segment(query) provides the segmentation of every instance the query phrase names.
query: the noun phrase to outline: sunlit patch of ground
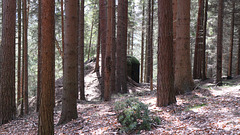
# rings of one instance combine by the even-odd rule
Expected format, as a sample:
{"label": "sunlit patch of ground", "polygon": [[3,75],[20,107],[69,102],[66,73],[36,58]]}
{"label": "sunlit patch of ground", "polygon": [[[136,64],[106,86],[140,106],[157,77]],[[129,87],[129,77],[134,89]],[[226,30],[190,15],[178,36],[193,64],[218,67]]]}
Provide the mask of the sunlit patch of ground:
{"label": "sunlit patch of ground", "polygon": [[[156,87],[150,92],[148,84],[142,84],[137,87],[132,84],[128,84],[129,90],[129,94],[121,94],[113,95],[111,101],[107,102],[100,101],[100,80],[99,75],[95,72],[93,72],[94,63],[89,63],[87,66],[87,70],[85,74],[85,84],[87,101],[78,101],[78,106],[77,104],[79,118],[64,125],[56,126],[61,114],[61,95],[62,88],[61,79],[57,81],[58,86],[56,86],[56,106],[54,112],[55,134],[63,135],[64,134],[117,134],[121,125],[117,122],[117,116],[114,110],[114,102],[124,100],[131,97],[135,97],[149,106],[151,112],[150,115],[157,116],[161,119],[161,124],[156,126],[150,131],[140,131],[141,134],[217,134],[240,134],[240,86],[238,85],[240,81],[240,77],[237,77],[229,81],[228,85],[217,87],[211,83],[207,83],[199,85],[198,89],[193,90],[192,92],[176,96],[177,103],[166,107],[156,107]],[[37,134],[38,118],[38,114],[33,112],[31,114],[22,118],[18,118],[0,127],[0,134]]]}

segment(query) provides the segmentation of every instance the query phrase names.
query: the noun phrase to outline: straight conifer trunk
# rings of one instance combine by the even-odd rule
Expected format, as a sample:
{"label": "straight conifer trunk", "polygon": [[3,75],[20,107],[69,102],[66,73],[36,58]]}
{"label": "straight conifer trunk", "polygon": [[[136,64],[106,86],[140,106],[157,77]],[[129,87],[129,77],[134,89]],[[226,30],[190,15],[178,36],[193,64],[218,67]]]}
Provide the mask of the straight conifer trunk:
{"label": "straight conifer trunk", "polygon": [[117,65],[116,69],[117,71],[117,79],[116,81],[118,82],[116,88],[117,88],[117,92],[127,93],[128,92],[127,85],[127,46],[127,36],[128,18],[128,0],[120,0],[122,1],[118,1],[118,12],[117,31],[117,55],[116,59]]}
{"label": "straight conifer trunk", "polygon": [[175,70],[174,77],[174,84],[177,94],[184,94],[184,92],[192,90],[194,86],[191,69],[190,50],[190,1],[187,2],[182,0],[179,0],[177,4],[177,18],[176,33],[176,37],[175,56],[175,62],[174,66]]}
{"label": "straight conifer trunk", "polygon": [[158,0],[158,19],[159,31],[158,29],[159,34],[158,55],[158,60],[157,89],[157,106],[166,106],[168,105],[176,102],[174,86],[174,82],[173,63],[173,23],[172,0]]}
{"label": "straight conifer trunk", "polygon": [[77,18],[78,12],[78,1],[74,0],[69,0],[67,1],[66,2],[66,8],[65,30],[64,61],[64,68],[63,89],[62,106],[62,110],[61,117],[58,123],[59,124],[63,124],[77,118],[78,117],[77,112],[77,107],[78,87],[78,67],[77,69],[78,61],[78,53],[77,49],[78,41],[78,16]]}
{"label": "straight conifer trunk", "polygon": [[200,43],[199,45],[200,39],[201,37],[199,36],[202,24],[203,6],[204,8],[203,0],[197,0],[199,1],[198,4],[199,2],[198,16],[197,23],[196,38],[195,50],[194,55],[194,61],[193,74],[193,78],[196,79],[200,78],[201,74],[201,48]]}
{"label": "straight conifer trunk", "polygon": [[113,0],[112,5],[112,20],[113,18],[112,23],[112,55],[111,53],[112,58],[111,75],[111,87],[110,85],[111,92],[115,92],[116,94],[115,82],[116,74],[115,70],[116,72],[116,2],[117,1]]}
{"label": "straight conifer trunk", "polygon": [[15,35],[16,15],[16,0],[3,0],[2,2],[3,6],[2,27],[2,43],[0,49],[1,54],[0,55],[0,106],[0,125],[4,124],[14,119],[16,114],[15,93]]}
{"label": "straight conifer trunk", "polygon": [[88,53],[88,61],[89,59],[91,50],[92,42],[93,28],[94,24],[93,26],[94,22],[92,19],[91,30],[90,34],[91,33],[90,35],[90,39]]}
{"label": "straight conifer trunk", "polygon": [[203,26],[204,24],[203,33],[204,31],[203,36],[203,59],[202,57],[203,61],[203,63],[202,67],[203,65],[202,72],[202,80],[206,80],[207,76],[207,64],[206,49],[206,38],[207,28],[208,12],[208,0],[206,0],[205,3],[204,19],[204,22]]}
{"label": "straight conifer trunk", "polygon": [[233,49],[234,35],[234,24],[235,16],[234,18],[235,14],[235,1],[233,0],[232,3],[232,13],[231,24],[231,28],[230,43],[229,56],[228,71],[227,78],[230,79],[232,78],[232,63]]}
{"label": "straight conifer trunk", "polygon": [[223,18],[224,4],[224,0],[219,0],[218,7],[219,5],[218,12],[218,28],[217,43],[217,68],[216,66],[217,70],[216,72],[217,74],[216,78],[216,82],[218,85],[222,85],[222,46],[223,30]]}
{"label": "straight conifer trunk", "polygon": [[79,34],[78,51],[78,58],[79,68],[78,66],[79,70],[79,84],[80,98],[81,100],[85,100],[85,91],[84,86],[85,88],[84,84],[85,86],[84,79],[84,5],[85,1],[83,0],[81,0],[81,5],[79,11],[80,9],[79,22]]}
{"label": "straight conifer trunk", "polygon": [[17,84],[17,106],[20,105],[21,101],[20,103],[20,99],[22,98],[21,94],[22,96],[21,92],[22,94],[21,89],[21,24],[22,26],[21,21],[21,15],[22,17],[21,11],[22,7],[21,9],[21,2],[22,4],[21,0],[18,0],[18,4],[17,2],[18,8],[18,12],[17,10],[18,14],[18,38],[17,36],[18,40],[18,62],[17,67],[18,65],[17,78],[18,78],[17,81],[18,81]]}
{"label": "straight conifer trunk", "polygon": [[176,69],[175,67],[175,63],[176,59],[175,61],[176,46],[176,34],[177,20],[177,10],[178,0],[172,0],[173,6],[172,4],[173,10],[173,52],[174,50],[173,55],[174,63],[173,61],[174,70],[174,74]]}
{"label": "straight conifer trunk", "polygon": [[144,76],[143,71],[144,57],[144,42],[145,38],[144,40],[145,33],[144,35],[145,31],[145,26],[144,28],[145,23],[145,4],[144,0],[143,1],[143,7],[142,11],[143,9],[142,16],[143,16],[142,21],[142,34],[141,49],[141,76],[140,79],[142,84],[143,82],[143,74]]}
{"label": "straight conifer trunk", "polygon": [[53,0],[40,0],[42,8],[41,19],[41,34],[42,32],[41,41],[41,69],[42,67],[41,76],[41,81],[40,79],[41,85],[41,97],[40,104],[39,117],[38,134],[41,135],[53,135],[54,133],[54,127],[53,112],[55,101],[54,102],[55,92],[55,22],[54,18],[55,8],[55,1]]}
{"label": "straight conifer trunk", "polygon": [[147,34],[148,32],[147,37],[147,82],[150,83],[150,79],[151,75],[150,76],[151,72],[151,49],[152,43],[151,34],[152,36],[151,31],[152,33],[151,29],[151,26],[152,22],[151,24],[152,18],[151,20],[152,16],[151,17],[152,13],[151,15],[152,11],[152,7],[151,9],[152,3],[151,5],[152,1],[153,0],[148,0],[148,22],[147,27],[148,25],[147,30]]}
{"label": "straight conifer trunk", "polygon": [[28,33],[27,31],[28,27],[27,10],[27,1],[25,0],[23,0],[23,43],[24,49],[23,53],[24,57],[23,56],[24,60],[23,58],[24,64],[24,83],[23,81],[24,85],[23,84],[24,88],[24,100],[23,98],[24,102],[24,113],[27,114],[28,114],[28,106],[29,108],[28,103],[28,37],[27,39]]}
{"label": "straight conifer trunk", "polygon": [[102,84],[101,87],[101,95],[103,99],[104,95],[104,71],[105,61],[106,39],[107,19],[107,15],[106,8],[107,4],[106,0],[99,0],[99,6],[100,10],[99,8],[100,25],[100,29],[101,33],[100,37],[101,47],[101,74],[102,78],[101,83]]}
{"label": "straight conifer trunk", "polygon": [[37,0],[39,1],[38,10],[38,74],[37,89],[37,97],[36,112],[38,112],[39,111],[40,101],[41,85],[41,0]]}
{"label": "straight conifer trunk", "polygon": [[238,56],[237,67],[237,75],[240,75],[240,26],[238,29],[238,34],[239,32],[238,37],[239,35],[238,42],[238,55],[237,58]]}
{"label": "straight conifer trunk", "polygon": [[95,72],[99,72],[99,62],[100,48],[100,21],[99,19],[98,26],[98,31],[97,44],[97,52],[96,59]]}
{"label": "straight conifer trunk", "polygon": [[106,50],[105,63],[106,61],[104,68],[104,72],[105,76],[104,81],[104,99],[105,101],[109,101],[111,98],[111,92],[110,88],[111,78],[111,71],[112,73],[111,69],[112,63],[111,65],[112,59],[111,54],[112,48],[113,36],[112,38],[113,32],[113,24],[112,26],[113,19],[112,12],[113,14],[112,9],[113,11],[112,2],[114,0],[108,0],[107,15],[107,39]]}

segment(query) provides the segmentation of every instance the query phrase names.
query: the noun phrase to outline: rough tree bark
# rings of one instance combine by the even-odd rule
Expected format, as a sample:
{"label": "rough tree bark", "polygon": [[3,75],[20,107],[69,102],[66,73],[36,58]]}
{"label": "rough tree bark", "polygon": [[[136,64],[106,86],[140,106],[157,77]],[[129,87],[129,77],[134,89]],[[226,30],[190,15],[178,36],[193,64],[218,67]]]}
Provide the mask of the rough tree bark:
{"label": "rough tree bark", "polygon": [[224,4],[224,0],[219,0],[218,17],[218,28],[217,43],[217,65],[216,69],[217,67],[216,72],[217,76],[216,77],[216,82],[218,85],[222,85],[222,46],[223,30],[223,18]]}
{"label": "rough tree bark", "polygon": [[174,50],[173,55],[174,63],[173,61],[174,72],[175,74],[175,68],[176,70],[175,65],[175,63],[176,59],[175,61],[176,46],[176,34],[177,20],[177,6],[178,0],[172,0],[173,6],[172,4],[173,12],[173,52]]}
{"label": "rough tree bark", "polygon": [[158,72],[157,77],[158,75],[157,84],[157,106],[166,106],[168,105],[176,102],[174,86],[174,82],[173,63],[173,19],[172,4],[172,0],[158,0],[158,17],[159,23],[158,21],[159,28],[158,33],[159,31],[158,58]]}
{"label": "rough tree bark", "polygon": [[65,5],[66,7],[66,11],[65,18],[66,16],[65,23],[65,32],[64,59],[64,69],[63,88],[62,107],[62,111],[60,119],[58,123],[59,124],[63,124],[77,118],[78,117],[77,112],[77,107],[78,87],[78,66],[77,68],[78,62],[78,54],[77,50],[78,40],[78,28],[78,19],[77,14],[78,16],[78,1],[74,0],[68,0]]}
{"label": "rough tree bark", "polygon": [[148,38],[147,42],[148,40],[147,47],[147,82],[150,83],[150,79],[151,67],[151,48],[152,44],[151,35],[151,23],[152,19],[150,18],[152,18],[151,14],[152,10],[151,5],[152,7],[152,0],[148,0],[148,18],[147,31],[148,35],[147,33],[147,40]]}
{"label": "rough tree bark", "polygon": [[116,4],[115,2],[117,1],[113,0],[112,5],[113,9],[112,12],[112,16],[113,20],[112,21],[112,41],[113,39],[112,44],[112,55],[111,53],[112,58],[112,62],[111,71],[112,69],[111,76],[111,85],[110,87],[112,88],[110,88],[112,92],[116,93],[115,83],[116,71],[115,73],[116,69],[116,10],[115,6]]}
{"label": "rough tree bark", "polygon": [[206,80],[207,76],[206,73],[207,75],[207,62],[206,58],[207,60],[206,53],[206,40],[207,26],[207,22],[208,16],[207,18],[208,14],[208,0],[206,0],[205,3],[204,19],[204,23],[203,26],[204,24],[203,33],[203,57],[202,59],[203,63],[202,67],[203,65],[202,70],[202,80]]}
{"label": "rough tree bark", "polygon": [[112,4],[112,0],[108,0],[107,13],[107,41],[105,53],[106,53],[105,58],[104,75],[105,73],[104,78],[105,76],[104,81],[104,99],[105,101],[109,101],[111,98],[110,81],[111,83],[111,71],[112,73],[111,69],[112,61],[111,55],[113,36],[112,38],[113,33],[112,29],[113,29],[112,21],[113,21],[112,11],[113,9]]}
{"label": "rough tree bark", "polygon": [[99,72],[99,62],[100,48],[100,20],[98,23],[98,31],[97,44],[97,52],[96,59],[95,72]]}
{"label": "rough tree bark", "polygon": [[150,45],[150,90],[153,90],[153,31],[154,33],[153,29],[154,17],[154,0],[152,0],[151,5],[152,10],[151,11],[151,33],[150,37],[151,35],[150,40],[151,40]]}
{"label": "rough tree bark", "polygon": [[91,51],[92,39],[93,28],[94,24],[93,26],[94,22],[92,19],[91,29],[90,36],[89,48],[88,51],[88,59],[89,61],[90,51]]}
{"label": "rough tree bark", "polygon": [[145,33],[144,35],[145,31],[145,26],[144,28],[145,23],[145,19],[144,21],[145,17],[145,4],[144,0],[143,1],[142,0],[143,4],[142,3],[143,7],[142,11],[143,9],[142,14],[143,18],[142,19],[142,34],[141,49],[141,77],[140,78],[142,84],[143,82],[143,70],[144,56],[144,42],[145,38],[144,40]]}
{"label": "rough tree bark", "polygon": [[85,86],[84,79],[84,2],[86,1],[82,0],[81,1],[81,5],[79,11],[80,11],[79,16],[79,33],[78,50],[78,64],[79,64],[78,68],[78,72],[79,76],[78,75],[79,80],[79,84],[80,98],[81,100],[85,100],[85,93],[84,84]]}
{"label": "rough tree bark", "polygon": [[238,29],[238,34],[239,32],[238,36],[239,34],[238,45],[238,55],[237,58],[238,56],[237,67],[237,75],[240,75],[240,26]]}
{"label": "rough tree bark", "polygon": [[39,1],[38,10],[38,73],[37,88],[37,97],[36,112],[38,112],[39,111],[40,101],[41,85],[41,0],[37,0]]}
{"label": "rough tree bark", "polygon": [[201,46],[202,47],[199,43],[200,43],[201,36],[198,35],[200,35],[200,31],[202,26],[203,7],[204,3],[202,2],[205,0],[199,0],[199,4],[198,15],[197,23],[196,38],[195,50],[194,57],[194,61],[193,74],[193,78],[196,79],[200,78],[201,74],[201,51],[202,53],[201,48],[202,50]]}
{"label": "rough tree bark", "polygon": [[18,38],[17,36],[18,44],[18,62],[17,67],[18,65],[17,71],[18,69],[17,74],[17,79],[18,77],[17,82],[18,80],[17,85],[17,106],[20,105],[21,101],[20,103],[20,99],[22,98],[21,94],[22,96],[21,92],[22,94],[21,89],[21,24],[22,26],[21,21],[21,2],[22,4],[21,0],[18,0],[18,4],[17,2],[18,8],[18,12],[17,10],[18,14]]}
{"label": "rough tree bark", "polygon": [[175,56],[175,62],[174,66],[175,70],[174,77],[174,84],[176,92],[176,94],[182,94],[187,91],[191,91],[194,87],[194,83],[192,77],[191,67],[190,52],[190,1],[187,2],[182,0],[178,0],[177,7],[177,18],[176,33],[176,37]]}
{"label": "rough tree bark", "polygon": [[229,56],[228,71],[227,78],[230,79],[232,78],[232,61],[233,49],[234,35],[234,24],[235,16],[234,18],[235,14],[235,0],[233,0],[232,3],[232,14],[231,18],[232,16],[231,21],[231,28],[230,43]]}
{"label": "rough tree bark", "polygon": [[117,34],[117,58],[116,56],[117,68],[116,66],[117,73],[116,82],[118,82],[116,88],[117,88],[117,92],[127,93],[128,92],[127,85],[127,46],[127,36],[128,18],[128,2],[127,0],[126,0],[119,1],[117,11],[118,9]]}
{"label": "rough tree bark", "polygon": [[106,0],[99,0],[99,6],[100,10],[99,8],[100,25],[100,29],[101,33],[100,37],[101,47],[101,74],[102,78],[101,83],[101,96],[103,99],[104,95],[104,72],[105,60],[105,56],[106,40],[106,31],[107,25],[106,27],[107,19],[106,21],[107,17],[106,6],[107,4]]}
{"label": "rough tree bark", "polygon": [[53,112],[55,101],[54,102],[55,90],[55,22],[54,18],[55,8],[55,1],[53,0],[41,0],[41,19],[41,34],[42,32],[41,41],[41,70],[42,68],[40,80],[41,84],[41,97],[40,104],[39,117],[38,134],[41,135],[53,135],[54,133],[54,127]]}
{"label": "rough tree bark", "polygon": [[16,0],[3,0],[2,2],[3,6],[2,9],[3,13],[2,20],[2,43],[0,49],[1,52],[0,57],[0,87],[0,125],[4,124],[14,119],[16,114],[15,92],[15,35],[16,15]]}
{"label": "rough tree bark", "polygon": [[28,27],[27,10],[27,1],[25,0],[23,2],[23,44],[24,52],[23,50],[24,59],[23,57],[24,65],[24,83],[23,81],[24,85],[23,84],[24,88],[24,113],[27,114],[28,114],[28,106],[29,108],[28,103],[28,37],[27,39],[28,33],[27,31]]}

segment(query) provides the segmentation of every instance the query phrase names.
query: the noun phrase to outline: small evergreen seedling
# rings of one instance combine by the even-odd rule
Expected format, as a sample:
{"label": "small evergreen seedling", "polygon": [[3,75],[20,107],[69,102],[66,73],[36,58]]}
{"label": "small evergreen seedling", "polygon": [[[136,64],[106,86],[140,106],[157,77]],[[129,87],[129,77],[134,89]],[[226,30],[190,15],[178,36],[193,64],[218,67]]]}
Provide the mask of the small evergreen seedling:
{"label": "small evergreen seedling", "polygon": [[150,130],[153,123],[160,124],[160,119],[157,117],[156,117],[152,119],[151,118],[149,115],[150,112],[147,105],[139,101],[138,99],[134,98],[130,98],[124,101],[120,101],[115,103],[115,110],[117,111],[118,115],[118,122],[122,125],[121,130],[123,132],[129,132],[137,130]]}

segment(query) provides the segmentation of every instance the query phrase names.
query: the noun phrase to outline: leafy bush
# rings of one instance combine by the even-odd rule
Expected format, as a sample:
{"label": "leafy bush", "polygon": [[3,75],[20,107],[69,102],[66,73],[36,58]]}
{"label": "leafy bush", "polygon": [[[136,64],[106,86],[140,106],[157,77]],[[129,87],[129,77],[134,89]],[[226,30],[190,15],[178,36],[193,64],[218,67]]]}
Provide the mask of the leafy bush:
{"label": "leafy bush", "polygon": [[150,130],[153,123],[158,124],[160,124],[160,120],[158,117],[152,118],[149,115],[150,112],[147,105],[139,101],[138,99],[134,98],[130,98],[124,101],[120,101],[115,103],[115,110],[117,111],[118,115],[118,122],[122,125],[121,130],[121,131],[125,132],[129,132],[137,130]]}

